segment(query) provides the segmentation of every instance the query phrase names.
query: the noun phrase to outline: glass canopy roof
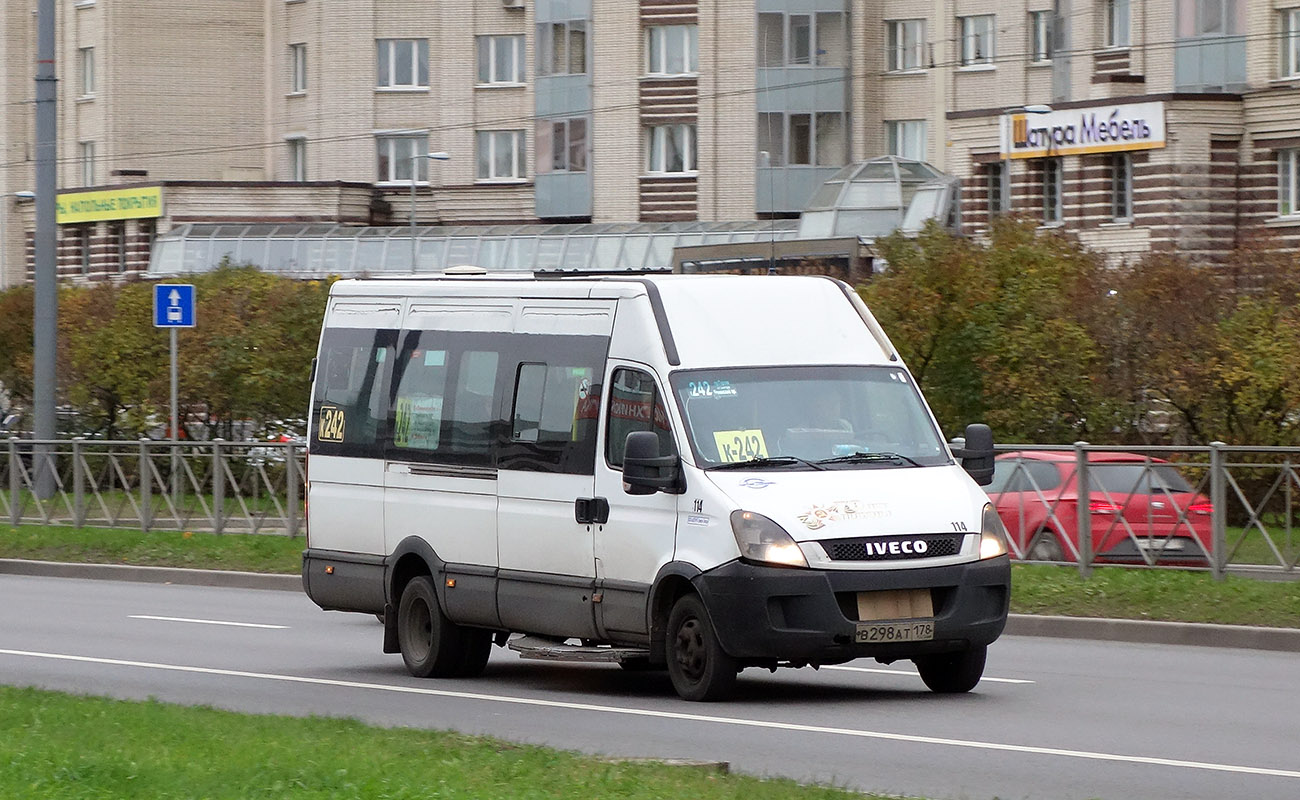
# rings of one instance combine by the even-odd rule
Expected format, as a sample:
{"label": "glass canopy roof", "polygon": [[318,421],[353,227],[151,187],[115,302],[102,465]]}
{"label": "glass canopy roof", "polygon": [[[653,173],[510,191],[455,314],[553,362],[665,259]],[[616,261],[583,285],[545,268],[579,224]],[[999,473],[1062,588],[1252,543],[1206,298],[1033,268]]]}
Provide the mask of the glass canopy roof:
{"label": "glass canopy roof", "polygon": [[928,219],[937,219],[942,224],[955,225],[960,180],[935,169],[927,163],[894,156],[885,156],[846,166],[825,182],[813,196],[801,217],[797,232],[800,239],[829,238],[854,235],[874,240],[900,229],[905,233],[916,233]]}
{"label": "glass canopy roof", "polygon": [[391,273],[438,272],[453,266],[473,265],[496,271],[576,270],[582,271],[671,269],[674,247],[794,239],[796,220],[772,221],[643,223],[432,227],[416,227],[416,259],[412,259],[412,228],[404,226],[368,227],[329,225],[184,224],[157,238],[148,271],[161,274],[192,273],[213,270],[225,259],[232,264],[252,263],[268,271],[300,277]]}
{"label": "glass canopy roof", "polygon": [[672,269],[674,248],[846,237],[872,240],[900,229],[913,233],[930,217],[955,227],[959,181],[922,162],[889,156],[845,166],[820,188],[799,220],[758,220],[726,222],[622,223],[415,227],[404,226],[364,227],[323,224],[181,224],[156,238],[148,272],[165,275],[206,272],[223,263],[255,265],[266,271],[303,278],[339,275],[434,273],[456,266],[475,265],[494,271],[628,271]]}

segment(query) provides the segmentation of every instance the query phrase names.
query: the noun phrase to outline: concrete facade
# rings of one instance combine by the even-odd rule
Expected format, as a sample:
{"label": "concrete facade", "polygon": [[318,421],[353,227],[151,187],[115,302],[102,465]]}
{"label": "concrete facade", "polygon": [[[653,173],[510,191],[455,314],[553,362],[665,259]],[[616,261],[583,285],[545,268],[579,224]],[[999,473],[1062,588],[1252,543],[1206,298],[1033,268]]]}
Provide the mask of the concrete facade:
{"label": "concrete facade", "polygon": [[[105,252],[131,244],[128,272],[147,259],[149,238],[182,221],[406,223],[411,213],[410,156],[380,161],[385,137],[417,137],[409,152],[447,151],[450,161],[429,163],[415,190],[414,217],[423,224],[560,222],[538,188],[539,165],[554,156],[538,133],[555,98],[538,96],[541,31],[558,19],[581,19],[589,109],[583,109],[590,222],[744,220],[797,213],[799,188],[783,199],[760,164],[759,110],[776,107],[796,116],[806,95],[845,96],[844,146],[830,161],[790,162],[779,174],[801,188],[804,174],[891,152],[891,130],[938,168],[963,178],[962,230],[979,236],[989,223],[991,173],[1007,168],[1009,211],[1043,215],[1045,177],[1060,174],[1060,219],[1044,217],[1119,260],[1166,248],[1213,261],[1239,243],[1261,235],[1300,245],[1299,186],[1281,181],[1300,153],[1300,66],[1285,59],[1300,17],[1300,0],[646,0],[616,4],[590,0],[355,0],[233,0],[197,4],[178,0],[70,0],[58,3],[60,192],[141,182],[164,185],[165,211],[157,220],[96,223],[63,232],[66,274],[84,274],[78,246]],[[27,278],[32,204],[14,196],[34,185],[33,64],[36,30],[33,0],[0,0],[0,288]],[[1040,103],[1064,111],[1158,102],[1167,132],[1163,147],[1133,150],[1125,177],[1108,151],[1003,162],[999,132],[1006,110]],[[659,75],[648,68],[650,30],[662,26],[695,26],[696,69]],[[523,80],[479,80],[479,37],[518,37]],[[652,128],[693,125],[693,163],[681,170],[654,169]],[[522,134],[522,170],[484,176],[483,132]],[[761,14],[783,14],[786,63],[760,65]],[[843,42],[811,42],[812,54],[798,61],[802,25],[835,31],[828,14],[842,14]],[[411,40],[423,41],[427,79],[398,77]],[[1117,179],[1131,182],[1128,215],[1114,215]],[[818,60],[843,44],[842,66],[827,71]],[[915,33],[914,50],[901,57],[899,30]],[[82,85],[87,49],[93,49],[93,87]],[[390,78],[380,75],[381,39],[390,50]],[[1127,34],[1112,42],[1117,13]]]}

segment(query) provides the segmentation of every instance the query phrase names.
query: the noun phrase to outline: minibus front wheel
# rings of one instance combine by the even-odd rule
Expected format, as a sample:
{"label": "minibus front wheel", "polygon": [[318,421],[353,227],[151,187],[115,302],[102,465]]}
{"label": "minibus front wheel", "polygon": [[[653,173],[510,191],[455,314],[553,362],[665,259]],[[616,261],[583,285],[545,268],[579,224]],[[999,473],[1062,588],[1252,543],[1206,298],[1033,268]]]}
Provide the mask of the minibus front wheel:
{"label": "minibus front wheel", "polygon": [[980,681],[986,662],[987,646],[979,646],[952,653],[944,653],[915,658],[914,662],[923,681],[934,693],[963,693],[972,690]]}
{"label": "minibus front wheel", "polygon": [[397,630],[400,650],[405,664],[411,675],[422,678],[435,677],[454,677],[463,673],[467,660],[463,631],[443,615],[437,600],[432,580],[429,576],[422,575],[411,580],[402,593],[398,609]]}
{"label": "minibus front wheel", "polygon": [[724,652],[703,603],[697,595],[685,594],[676,601],[669,616],[665,642],[668,672],[674,688],[683,699],[694,701],[711,701],[724,699],[732,693],[740,667],[735,659]]}

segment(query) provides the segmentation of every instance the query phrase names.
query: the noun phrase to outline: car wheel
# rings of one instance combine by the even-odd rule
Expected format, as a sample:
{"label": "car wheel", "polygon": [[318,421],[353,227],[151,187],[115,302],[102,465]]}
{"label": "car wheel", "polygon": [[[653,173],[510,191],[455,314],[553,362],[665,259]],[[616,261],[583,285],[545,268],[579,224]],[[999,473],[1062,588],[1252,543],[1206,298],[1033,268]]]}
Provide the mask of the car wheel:
{"label": "car wheel", "polygon": [[1026,554],[1027,560],[1060,562],[1065,560],[1063,549],[1060,542],[1055,533],[1050,530],[1045,529],[1039,531],[1032,540]]}
{"label": "car wheel", "polygon": [[962,651],[922,657],[913,660],[921,677],[928,688],[937,693],[962,693],[970,691],[977,685],[982,676],[986,660],[987,646],[981,646]]}
{"label": "car wheel", "polygon": [[422,678],[435,677],[455,677],[466,663],[463,631],[447,619],[440,609],[431,578],[421,575],[408,583],[401,595],[397,623],[399,647],[406,666],[411,675]]}
{"label": "car wheel", "polygon": [[733,691],[739,669],[737,662],[723,651],[702,601],[695,595],[685,595],[676,601],[669,616],[666,638],[667,668],[674,688],[683,699],[694,701],[712,701],[724,699]]}

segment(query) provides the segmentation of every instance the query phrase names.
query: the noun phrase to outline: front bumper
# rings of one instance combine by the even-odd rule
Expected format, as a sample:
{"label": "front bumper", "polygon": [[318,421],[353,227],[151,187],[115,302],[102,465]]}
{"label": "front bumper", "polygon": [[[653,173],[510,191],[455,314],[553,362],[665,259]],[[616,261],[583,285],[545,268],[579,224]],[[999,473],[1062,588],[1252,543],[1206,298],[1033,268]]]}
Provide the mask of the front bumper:
{"label": "front bumper", "polygon": [[[815,570],[766,567],[735,561],[696,577],[694,582],[705,603],[723,649],[734,658],[752,662],[836,663],[863,657],[875,657],[884,660],[904,659],[927,654],[956,651],[992,643],[1005,628],[1010,597],[1010,559],[1005,556],[952,566],[881,571]],[[856,598],[859,592],[930,588],[934,609],[934,638],[925,642],[855,643],[857,623]]]}

